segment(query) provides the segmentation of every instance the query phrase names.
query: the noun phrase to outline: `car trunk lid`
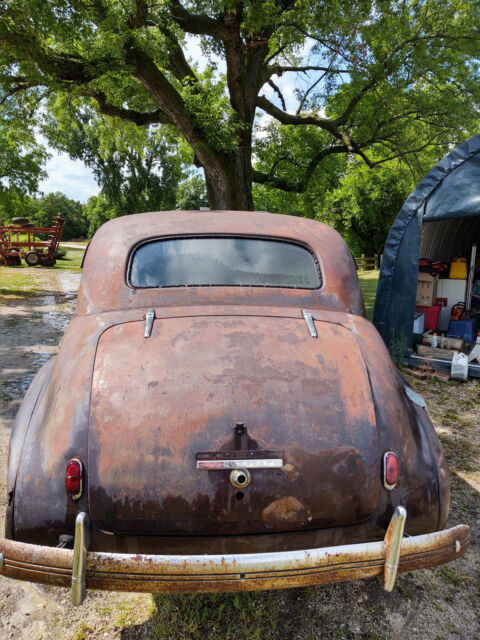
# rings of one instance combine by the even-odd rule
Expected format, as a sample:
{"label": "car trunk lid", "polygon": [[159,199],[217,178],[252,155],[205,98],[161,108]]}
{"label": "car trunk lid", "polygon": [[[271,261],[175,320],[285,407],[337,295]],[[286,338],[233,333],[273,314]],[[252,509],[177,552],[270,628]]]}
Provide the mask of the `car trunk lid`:
{"label": "car trunk lid", "polygon": [[[359,346],[351,330],[339,324],[315,321],[318,337],[314,339],[299,312],[299,317],[215,315],[156,319],[149,338],[144,337],[145,322],[128,322],[108,328],[99,339],[94,369],[89,432],[88,476],[90,516],[99,528],[117,533],[163,535],[177,534],[224,535],[351,525],[367,520],[377,509],[379,493],[380,459],[371,390]],[[230,468],[204,469],[197,462],[208,460],[281,460],[281,464],[249,469],[250,481],[246,487],[234,486]],[[240,439],[235,431],[240,425],[243,431]]]}

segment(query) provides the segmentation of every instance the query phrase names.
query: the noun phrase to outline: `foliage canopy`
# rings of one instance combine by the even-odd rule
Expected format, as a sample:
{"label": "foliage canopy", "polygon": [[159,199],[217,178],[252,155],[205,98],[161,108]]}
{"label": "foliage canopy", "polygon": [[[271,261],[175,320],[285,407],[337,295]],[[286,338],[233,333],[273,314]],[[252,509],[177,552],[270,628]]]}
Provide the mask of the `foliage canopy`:
{"label": "foliage canopy", "polygon": [[[337,0],[184,0],[0,0],[0,77],[4,99],[26,92],[38,100],[53,93],[65,92],[78,99],[94,100],[100,112],[138,125],[167,124],[175,128],[191,148],[196,165],[203,167],[211,207],[253,209],[252,181],[290,192],[304,192],[332,157],[345,155],[359,159],[371,168],[392,158],[406,158],[432,147],[440,154],[449,146],[468,136],[477,125],[479,97],[480,4],[474,0],[354,0],[346,4]],[[264,113],[258,157],[254,153],[255,113]],[[305,145],[290,149],[291,129],[302,129]],[[295,91],[289,98],[283,94],[295,84]],[[264,153],[269,144],[275,153]]]}

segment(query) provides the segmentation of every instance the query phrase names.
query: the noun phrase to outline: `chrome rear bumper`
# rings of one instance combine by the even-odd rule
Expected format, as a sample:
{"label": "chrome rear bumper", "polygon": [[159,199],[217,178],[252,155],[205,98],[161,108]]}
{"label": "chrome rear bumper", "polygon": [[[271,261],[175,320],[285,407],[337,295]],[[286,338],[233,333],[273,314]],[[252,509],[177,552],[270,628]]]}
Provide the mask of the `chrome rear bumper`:
{"label": "chrome rear bumper", "polygon": [[470,531],[468,526],[460,525],[443,531],[410,537],[402,537],[406,513],[402,507],[397,507],[383,541],[304,550],[254,554],[202,555],[135,555],[85,551],[88,543],[87,520],[84,513],[78,516],[74,551],[0,539],[0,573],[12,578],[60,586],[72,587],[72,602],[79,605],[85,597],[85,588],[126,591],[185,593],[243,591],[306,586],[339,581],[379,576],[386,590],[393,589],[397,572],[403,572],[442,564],[463,556],[468,548]]}

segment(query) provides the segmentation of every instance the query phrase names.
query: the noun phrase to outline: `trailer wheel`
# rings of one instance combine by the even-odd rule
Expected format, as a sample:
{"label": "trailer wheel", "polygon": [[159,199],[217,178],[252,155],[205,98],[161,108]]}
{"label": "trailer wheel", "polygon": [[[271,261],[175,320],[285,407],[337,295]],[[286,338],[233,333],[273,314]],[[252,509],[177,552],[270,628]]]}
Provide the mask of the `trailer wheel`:
{"label": "trailer wheel", "polygon": [[40,256],[34,251],[30,251],[25,255],[24,259],[25,261],[28,266],[36,266],[39,264],[40,260]]}
{"label": "trailer wheel", "polygon": [[55,261],[53,257],[48,256],[43,258],[42,259],[42,265],[46,267],[51,267],[55,265]]}

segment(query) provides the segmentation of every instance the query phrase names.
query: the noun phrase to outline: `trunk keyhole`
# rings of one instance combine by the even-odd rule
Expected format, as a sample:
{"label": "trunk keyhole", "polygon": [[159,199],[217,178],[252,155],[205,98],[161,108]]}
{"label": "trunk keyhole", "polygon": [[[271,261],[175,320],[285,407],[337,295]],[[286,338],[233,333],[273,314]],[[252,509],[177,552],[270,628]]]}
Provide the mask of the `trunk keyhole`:
{"label": "trunk keyhole", "polygon": [[231,472],[230,477],[230,481],[233,486],[238,489],[241,489],[248,486],[250,484],[251,478],[249,471],[246,469],[236,469]]}

